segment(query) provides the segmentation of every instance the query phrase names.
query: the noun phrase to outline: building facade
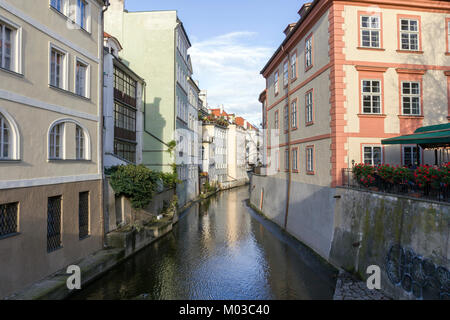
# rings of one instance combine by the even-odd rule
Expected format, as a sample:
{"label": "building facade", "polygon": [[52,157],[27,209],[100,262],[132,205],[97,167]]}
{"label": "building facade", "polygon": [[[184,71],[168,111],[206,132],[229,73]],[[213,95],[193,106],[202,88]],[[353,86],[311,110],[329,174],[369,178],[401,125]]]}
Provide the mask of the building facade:
{"label": "building facade", "polygon": [[[330,242],[326,235],[331,234],[334,188],[342,183],[342,170],[358,163],[377,164],[384,163],[406,165],[416,162],[433,164],[433,152],[421,152],[420,159],[415,158],[416,145],[382,146],[380,140],[412,132],[420,126],[446,123],[449,115],[449,66],[450,4],[445,1],[394,1],[384,0],[362,1],[318,0],[302,6],[298,23],[290,24],[285,30],[286,38],[261,72],[267,83],[266,89],[260,97],[263,108],[263,123],[267,130],[265,136],[266,160],[273,189],[284,185],[283,203],[273,209],[279,216],[279,223],[286,226],[289,221],[300,226],[290,231],[325,257],[329,253]],[[313,223],[318,220],[327,221],[326,232],[313,227]],[[319,201],[330,203],[330,209],[316,211]],[[265,189],[265,195],[280,197],[280,193]],[[312,241],[314,233],[318,241]],[[315,212],[314,217],[307,212]]]}
{"label": "building facade", "polygon": [[4,297],[74,262],[103,247],[102,210],[101,200],[102,196],[102,94],[103,16],[104,2],[91,0],[75,1],[37,1],[31,7],[28,1],[5,0],[0,2],[0,173],[0,297]]}
{"label": "building facade", "polygon": [[103,110],[104,120],[103,141],[104,167],[108,168],[112,166],[123,165],[130,163],[137,164],[142,163],[142,147],[143,105],[142,93],[146,82],[120,60],[118,53],[123,49],[116,38],[104,32],[104,67]]}

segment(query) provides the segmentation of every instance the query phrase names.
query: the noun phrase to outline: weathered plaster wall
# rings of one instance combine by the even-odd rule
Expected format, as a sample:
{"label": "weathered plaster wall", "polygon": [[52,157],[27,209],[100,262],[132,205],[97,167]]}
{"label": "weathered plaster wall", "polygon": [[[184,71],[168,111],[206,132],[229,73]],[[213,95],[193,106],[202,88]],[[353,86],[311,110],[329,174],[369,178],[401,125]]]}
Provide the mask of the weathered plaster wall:
{"label": "weathered plaster wall", "polygon": [[348,189],[337,188],[335,194],[342,197],[336,201],[334,236],[330,256],[330,260],[333,264],[348,270],[353,270],[360,274],[363,278],[367,278],[366,270],[369,265],[377,265],[382,269],[381,286],[383,290],[394,298],[409,299],[419,298],[430,299],[439,299],[441,294],[449,297],[450,291],[450,274],[448,270],[450,266],[450,248],[449,241],[450,205],[412,199],[404,197],[396,197],[370,192],[366,192]]}

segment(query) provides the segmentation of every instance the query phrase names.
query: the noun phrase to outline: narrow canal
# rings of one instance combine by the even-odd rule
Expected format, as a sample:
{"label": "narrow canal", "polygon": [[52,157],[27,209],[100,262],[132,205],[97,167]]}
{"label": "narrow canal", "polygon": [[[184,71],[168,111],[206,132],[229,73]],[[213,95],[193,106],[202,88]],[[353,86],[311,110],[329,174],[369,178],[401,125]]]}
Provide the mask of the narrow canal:
{"label": "narrow canal", "polygon": [[71,297],[73,299],[131,299],[142,296],[152,299],[223,299],[228,300],[243,299],[331,299],[334,293],[336,272],[299,243],[288,236],[272,223],[262,218],[245,205],[245,201],[249,196],[247,186],[224,192],[190,208],[181,217],[173,232],[151,245]]}

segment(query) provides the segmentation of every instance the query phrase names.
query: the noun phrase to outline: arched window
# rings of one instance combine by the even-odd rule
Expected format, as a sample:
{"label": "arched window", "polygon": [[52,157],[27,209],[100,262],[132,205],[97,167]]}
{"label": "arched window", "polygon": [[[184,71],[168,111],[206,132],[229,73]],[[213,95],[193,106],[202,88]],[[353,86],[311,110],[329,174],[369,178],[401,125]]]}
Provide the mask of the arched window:
{"label": "arched window", "polygon": [[78,160],[85,159],[86,155],[85,149],[85,138],[83,129],[79,126],[77,124],[76,129],[76,159]]}
{"label": "arched window", "polygon": [[0,159],[9,159],[11,156],[10,146],[11,144],[11,130],[7,121],[0,113]]}
{"label": "arched window", "polygon": [[51,125],[48,132],[48,159],[53,160],[91,160],[91,145],[89,132],[85,126],[77,120],[69,118],[55,120]]}
{"label": "arched window", "polygon": [[49,158],[52,159],[62,159],[63,157],[63,137],[64,123],[61,123],[54,125],[50,132],[49,139]]}

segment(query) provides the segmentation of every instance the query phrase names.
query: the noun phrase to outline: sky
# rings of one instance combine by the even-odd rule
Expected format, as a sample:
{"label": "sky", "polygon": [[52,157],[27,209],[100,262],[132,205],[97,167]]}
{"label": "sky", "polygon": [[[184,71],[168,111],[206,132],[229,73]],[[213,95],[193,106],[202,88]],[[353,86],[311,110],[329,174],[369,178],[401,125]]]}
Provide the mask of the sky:
{"label": "sky", "polygon": [[226,111],[243,117],[258,127],[261,122],[261,105],[258,99],[259,95],[265,88],[265,81],[260,72],[285,37],[283,31],[289,23],[297,22],[299,18],[298,11],[306,0],[125,0],[125,6],[128,11],[177,10],[179,18],[183,23],[192,45],[188,52],[191,56],[194,71],[193,78],[199,81],[200,88],[207,90],[209,108],[215,108],[222,104]]}

